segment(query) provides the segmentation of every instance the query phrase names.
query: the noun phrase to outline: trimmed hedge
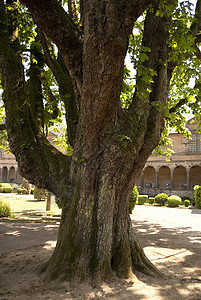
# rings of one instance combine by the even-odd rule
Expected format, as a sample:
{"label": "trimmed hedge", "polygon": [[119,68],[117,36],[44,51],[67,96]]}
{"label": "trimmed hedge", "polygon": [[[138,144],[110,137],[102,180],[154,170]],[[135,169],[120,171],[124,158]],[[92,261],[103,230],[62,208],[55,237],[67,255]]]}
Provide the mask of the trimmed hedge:
{"label": "trimmed hedge", "polygon": [[165,205],[165,203],[166,203],[168,199],[168,195],[164,193],[161,193],[155,196],[155,203],[161,205]]}
{"label": "trimmed hedge", "polygon": [[21,194],[22,189],[20,188],[18,188],[17,191],[18,194]]}
{"label": "trimmed hedge", "polygon": [[6,183],[0,182],[0,192],[3,193],[12,193],[13,191],[13,190],[12,186],[8,183]]}
{"label": "trimmed hedge", "polygon": [[148,202],[148,203],[152,205],[153,203],[154,205],[155,199],[154,197],[153,197],[149,197]]}
{"label": "trimmed hedge", "polygon": [[142,205],[147,202],[148,202],[148,195],[138,195],[138,200],[137,204]]}
{"label": "trimmed hedge", "polygon": [[194,194],[195,200],[195,204],[196,208],[201,209],[201,186],[197,185],[194,187],[194,192],[195,190]]}
{"label": "trimmed hedge", "polygon": [[133,212],[135,206],[138,199],[139,193],[137,187],[138,186],[134,186],[131,196],[129,200],[129,213],[132,214],[132,210]]}
{"label": "trimmed hedge", "polygon": [[168,206],[173,207],[177,207],[181,204],[182,200],[181,197],[180,197],[176,195],[170,195],[172,196],[168,197]]}
{"label": "trimmed hedge", "polygon": [[12,193],[13,190],[12,187],[4,187],[4,192],[7,193]]}
{"label": "trimmed hedge", "polygon": [[4,182],[0,182],[0,193],[12,193],[13,191],[13,189],[11,185],[9,184],[11,183]]}
{"label": "trimmed hedge", "polygon": [[0,187],[0,193],[4,193],[4,187]]}
{"label": "trimmed hedge", "polygon": [[184,199],[184,205],[185,207],[189,207],[190,206],[190,202],[187,198],[185,201]]}

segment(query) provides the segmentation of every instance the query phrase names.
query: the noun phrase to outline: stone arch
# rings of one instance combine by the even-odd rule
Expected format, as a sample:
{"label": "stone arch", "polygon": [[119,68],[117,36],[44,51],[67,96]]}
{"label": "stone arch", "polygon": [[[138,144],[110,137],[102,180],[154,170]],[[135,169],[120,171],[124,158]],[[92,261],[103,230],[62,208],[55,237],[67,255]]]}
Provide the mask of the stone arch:
{"label": "stone arch", "polygon": [[147,187],[155,187],[156,183],[156,175],[155,168],[152,166],[147,166],[144,170],[144,186]]}
{"label": "stone arch", "polygon": [[201,166],[197,165],[193,166],[192,166],[190,170],[190,189],[194,189],[192,188],[196,185],[201,185]]}
{"label": "stone arch", "polygon": [[14,183],[15,181],[15,167],[12,166],[9,170],[9,181],[10,183]]}
{"label": "stone arch", "polygon": [[185,167],[181,165],[177,166],[176,166],[173,173],[173,185],[175,189],[183,189],[183,188],[187,187],[187,171]]}
{"label": "stone arch", "polygon": [[2,182],[7,182],[8,178],[8,168],[4,166],[2,169]]}
{"label": "stone arch", "polygon": [[165,189],[170,187],[171,185],[171,172],[169,167],[165,166],[161,166],[159,169],[158,174],[158,178],[159,188],[161,189]]}

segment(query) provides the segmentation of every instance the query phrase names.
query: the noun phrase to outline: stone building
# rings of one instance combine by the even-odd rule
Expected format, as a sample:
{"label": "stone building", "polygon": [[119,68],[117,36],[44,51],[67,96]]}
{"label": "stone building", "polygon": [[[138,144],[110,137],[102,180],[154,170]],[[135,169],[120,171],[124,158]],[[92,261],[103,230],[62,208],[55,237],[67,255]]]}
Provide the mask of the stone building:
{"label": "stone building", "polygon": [[159,193],[164,192],[170,195],[176,194],[184,198],[193,199],[193,188],[196,184],[201,185],[201,135],[197,133],[197,123],[194,118],[188,121],[187,126],[191,133],[191,138],[189,141],[184,134],[174,133],[169,133],[173,143],[172,149],[175,153],[170,157],[170,161],[166,161],[166,156],[150,156],[142,172],[138,178],[136,183],[139,189],[140,194],[147,194],[150,196],[154,196]]}
{"label": "stone building", "polygon": [[[18,167],[15,157],[12,153],[8,153],[7,150],[3,149],[0,149],[0,182],[15,183],[19,185],[22,183],[23,178],[20,173]],[[55,138],[55,134],[51,132],[48,135],[48,139],[51,143],[55,144],[54,143],[53,139]]]}

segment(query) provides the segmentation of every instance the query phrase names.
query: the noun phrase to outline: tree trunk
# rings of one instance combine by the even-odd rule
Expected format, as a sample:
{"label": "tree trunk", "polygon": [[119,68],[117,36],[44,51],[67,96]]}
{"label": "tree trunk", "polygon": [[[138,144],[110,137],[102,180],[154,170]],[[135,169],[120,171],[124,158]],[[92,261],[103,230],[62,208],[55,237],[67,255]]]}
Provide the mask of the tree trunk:
{"label": "tree trunk", "polygon": [[[75,278],[84,279],[88,278],[105,279],[115,274],[120,277],[128,277],[133,271],[138,270],[148,274],[159,274],[156,269],[145,256],[134,235],[129,215],[128,202],[136,179],[154,148],[158,145],[163,127],[164,114],[157,105],[166,107],[168,91],[167,70],[167,47],[169,18],[157,16],[152,10],[156,12],[160,1],[153,1],[154,6],[147,15],[142,46],[151,49],[147,54],[148,59],[142,63],[143,70],[149,73],[148,80],[143,80],[142,72],[137,72],[136,87],[132,103],[128,109],[122,109],[120,97],[124,66],[124,61],[133,24],[151,1],[147,0],[141,1],[86,1],[84,9],[84,28],[81,35],[57,1],[22,0],[29,7],[38,26],[56,43],[71,77],[74,93],[70,102],[76,109],[76,115],[72,120],[74,125],[71,138],[74,150],[72,157],[68,157],[60,152],[49,143],[43,133],[43,125],[44,113],[39,64],[31,64],[30,82],[25,81],[20,51],[14,52],[10,44],[9,35],[5,35],[7,22],[4,1],[0,0],[0,54],[2,85],[5,91],[4,98],[6,113],[6,123],[10,146],[19,164],[21,174],[37,186],[47,189],[61,199],[62,207],[62,215],[57,244],[53,254],[46,266],[47,279],[52,279],[61,276],[67,279]],[[61,91],[66,96],[66,89]]]}
{"label": "tree trunk", "polygon": [[128,206],[128,202],[134,182],[134,177],[132,165],[134,159],[129,153],[120,160],[121,151],[117,157],[117,146],[111,144],[102,154],[86,163],[74,158],[74,162],[72,166],[71,183],[69,187],[69,197],[73,199],[69,207],[64,206],[62,215],[60,228],[56,247],[52,256],[46,267],[48,280],[60,276],[66,279],[78,278],[81,279],[92,278],[97,280],[106,279],[114,275],[124,278],[128,278],[133,271],[137,270],[149,274],[155,275],[160,274],[145,256],[134,235],[129,214]]}
{"label": "tree trunk", "polygon": [[51,209],[51,192],[47,192],[46,206],[46,211],[50,211]]}

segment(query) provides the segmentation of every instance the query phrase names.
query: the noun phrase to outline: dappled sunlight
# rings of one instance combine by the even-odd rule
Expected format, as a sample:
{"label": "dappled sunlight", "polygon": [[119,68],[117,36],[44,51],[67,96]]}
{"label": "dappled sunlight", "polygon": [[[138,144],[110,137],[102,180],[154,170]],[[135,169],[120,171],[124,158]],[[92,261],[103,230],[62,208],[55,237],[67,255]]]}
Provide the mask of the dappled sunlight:
{"label": "dappled sunlight", "polygon": [[8,235],[12,235],[19,236],[20,234],[20,232],[18,231],[10,231],[12,232],[7,232],[4,234]]}
{"label": "dappled sunlight", "polygon": [[190,242],[194,244],[196,243],[201,244],[201,237],[197,237],[199,236],[195,237],[189,237]]}
{"label": "dappled sunlight", "polygon": [[192,252],[186,249],[178,249],[160,248],[158,246],[156,251],[155,248],[156,247],[145,247],[144,250],[145,253],[149,258],[152,262],[169,259],[171,258],[172,261],[176,261],[180,262],[185,261],[185,256],[194,254]]}
{"label": "dappled sunlight", "polygon": [[[137,207],[135,214],[131,218],[136,236],[146,255],[157,268],[166,276],[163,284],[151,282],[144,276],[140,276],[140,278],[145,285],[158,291],[158,296],[150,294],[150,299],[169,299],[168,295],[174,291],[175,299],[201,299],[201,223],[200,214],[201,210],[174,209],[170,209],[159,207]],[[147,299],[142,296],[142,299]],[[143,287],[144,292],[145,287]]]}
{"label": "dappled sunlight", "polygon": [[[12,222],[0,222],[1,230],[1,234],[0,253],[4,253],[18,249],[26,248],[27,247],[40,245],[42,244],[47,245],[49,251],[50,247],[54,247],[52,243],[56,242],[59,225],[58,223],[27,223],[23,222],[23,223],[16,222],[10,223]],[[51,241],[50,245],[48,241]]]}
{"label": "dappled sunlight", "polygon": [[49,250],[53,250],[54,249],[56,245],[56,241],[46,241],[45,246],[44,244],[43,249]]}
{"label": "dappled sunlight", "polygon": [[44,228],[48,229],[46,230],[51,230],[55,228],[56,226],[58,229],[59,225],[60,224],[46,224],[48,225],[44,225]]}
{"label": "dappled sunlight", "polygon": [[[2,261],[2,273],[7,272],[4,281],[8,283],[4,288],[9,291],[12,290],[14,296],[17,294],[20,287],[27,291],[31,290],[33,285],[45,292],[46,298],[51,299],[102,299],[141,300],[194,299],[198,300],[201,289],[201,239],[199,230],[193,230],[190,222],[186,222],[186,227],[178,222],[176,227],[174,222],[168,220],[168,216],[161,216],[157,221],[151,213],[151,223],[149,219],[150,213],[145,213],[140,215],[137,219],[131,218],[137,238],[145,253],[154,265],[164,274],[164,278],[154,278],[138,273],[127,280],[113,279],[115,280],[97,286],[86,283],[81,284],[71,287],[69,282],[62,282],[54,281],[45,287],[42,287],[42,280],[38,275],[37,271],[48,261],[56,245],[57,235],[59,224],[59,218],[46,217],[37,217],[34,222],[29,216],[28,220],[19,221],[19,220],[0,222],[0,231],[1,237],[0,250]],[[18,271],[21,276],[16,276]],[[200,228],[197,224],[194,228]]]}

